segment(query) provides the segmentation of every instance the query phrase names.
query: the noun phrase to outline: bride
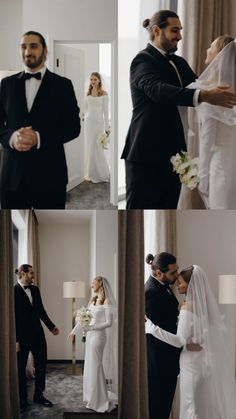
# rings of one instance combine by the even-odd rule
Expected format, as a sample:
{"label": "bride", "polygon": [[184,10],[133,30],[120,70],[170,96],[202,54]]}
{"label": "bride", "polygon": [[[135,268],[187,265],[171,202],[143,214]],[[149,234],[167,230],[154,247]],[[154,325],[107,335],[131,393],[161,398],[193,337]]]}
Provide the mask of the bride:
{"label": "bride", "polygon": [[[112,410],[116,407],[118,397],[117,384],[118,379],[117,360],[117,305],[110,285],[106,278],[98,276],[92,282],[91,286],[92,290],[92,295],[88,306],[93,316],[90,325],[83,329],[86,334],[87,332],[83,384],[83,400],[87,403],[86,407],[98,412],[108,412]],[[78,322],[69,335],[70,339],[81,326]]]}
{"label": "bride", "polygon": [[[236,176],[236,107],[229,109],[211,105],[206,103],[203,103],[195,108],[198,116],[199,132],[199,174],[200,182],[198,188],[200,193],[207,208],[212,209],[236,209],[236,184],[235,180]],[[189,88],[206,89],[213,87],[227,85],[231,91],[236,92],[236,40],[227,35],[223,35],[215,40],[208,49],[206,63],[208,67],[195,82],[188,86]]]}
{"label": "bride", "polygon": [[103,89],[101,75],[94,71],[90,76],[90,82],[85,102],[84,126],[85,146],[85,179],[94,183],[105,182],[109,182],[109,169],[104,150],[101,144],[99,144],[99,136],[105,133],[108,137],[110,133],[109,126],[108,93]]}
{"label": "bride", "polygon": [[230,352],[228,346],[228,336],[217,304],[212,292],[205,273],[199,266],[195,265],[184,270],[179,274],[178,283],[178,290],[180,294],[186,294],[186,300],[180,311],[178,327],[176,335],[166,331],[155,325],[148,319],[145,324],[146,333],[150,333],[155,337],[175,347],[183,347],[180,357],[180,419],[236,419],[235,384],[234,373],[230,368],[229,362]]}

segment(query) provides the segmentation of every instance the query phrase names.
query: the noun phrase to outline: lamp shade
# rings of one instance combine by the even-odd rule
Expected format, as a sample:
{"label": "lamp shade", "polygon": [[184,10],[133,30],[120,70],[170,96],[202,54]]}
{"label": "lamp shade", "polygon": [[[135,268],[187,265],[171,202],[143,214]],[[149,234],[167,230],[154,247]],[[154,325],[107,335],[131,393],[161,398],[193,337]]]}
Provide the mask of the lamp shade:
{"label": "lamp shade", "polygon": [[236,275],[220,275],[219,278],[219,303],[222,304],[236,304]]}
{"label": "lamp shade", "polygon": [[66,298],[84,298],[85,296],[85,283],[82,281],[69,281],[63,283],[63,297]]}

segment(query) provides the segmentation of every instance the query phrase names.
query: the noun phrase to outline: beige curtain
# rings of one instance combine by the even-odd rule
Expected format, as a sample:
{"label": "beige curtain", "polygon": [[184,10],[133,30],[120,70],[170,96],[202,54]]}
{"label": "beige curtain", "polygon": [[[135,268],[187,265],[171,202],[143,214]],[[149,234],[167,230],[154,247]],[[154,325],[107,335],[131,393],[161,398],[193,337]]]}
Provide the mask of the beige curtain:
{"label": "beige curtain", "polygon": [[230,25],[231,0],[178,0],[178,12],[183,28],[183,38],[179,50],[180,54],[186,58],[190,65],[198,75],[204,70],[205,66],[206,50],[214,39],[219,36],[226,33],[230,33],[232,29]]}
{"label": "beige curtain", "polygon": [[146,358],[146,343],[144,329],[144,237],[143,214],[142,210],[119,211],[119,271],[119,419],[148,419],[147,373]]}
{"label": "beige curtain", "polygon": [[39,243],[38,226],[38,222],[34,210],[27,210],[25,213],[25,217],[26,233],[27,231],[26,238],[26,252],[27,254],[26,259],[29,264],[33,266],[35,277],[34,281],[35,285],[40,286],[40,252]]}
{"label": "beige curtain", "polygon": [[[34,270],[35,275],[34,280],[34,284],[40,287],[40,254],[39,245],[38,226],[38,222],[34,210],[25,210],[25,221],[26,235],[25,239],[26,243],[26,263],[32,265]],[[31,352],[29,352],[28,360],[27,362],[26,373],[28,378],[34,378],[35,376],[34,360]]]}
{"label": "beige curtain", "polygon": [[[178,12],[183,28],[183,39],[180,44],[178,53],[186,59],[198,76],[205,69],[206,49],[210,46],[211,42],[219,36],[225,34],[231,34],[232,32],[230,13],[232,8],[232,0],[178,0]],[[205,206],[196,189],[192,192],[187,188],[183,186],[181,192],[178,209],[204,209]],[[198,156],[198,128],[194,109],[189,109],[189,119],[190,133],[188,139],[188,150],[193,157]]]}
{"label": "beige curtain", "polygon": [[19,416],[18,385],[17,372],[15,329],[14,306],[13,283],[13,271],[12,248],[12,227],[10,210],[0,210],[0,271],[1,275],[0,286],[0,316],[1,320],[0,325],[0,361],[1,365],[0,384],[0,415],[2,418],[13,419],[17,419]]}

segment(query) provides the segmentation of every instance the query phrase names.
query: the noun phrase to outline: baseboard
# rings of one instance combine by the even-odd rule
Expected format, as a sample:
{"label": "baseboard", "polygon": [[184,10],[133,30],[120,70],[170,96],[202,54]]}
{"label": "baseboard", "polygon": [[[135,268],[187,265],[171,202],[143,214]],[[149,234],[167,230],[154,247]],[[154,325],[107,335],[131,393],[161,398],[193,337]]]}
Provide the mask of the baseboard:
{"label": "baseboard", "polygon": [[84,413],[84,412],[79,413],[75,412],[73,413],[69,412],[65,412],[63,415],[63,419],[104,419],[102,418],[111,419],[118,419],[118,413],[116,410],[113,414],[113,412],[107,413],[101,413],[95,412],[91,413],[87,412]]}
{"label": "baseboard", "polygon": [[[47,363],[50,364],[70,364],[73,362],[70,360],[63,360],[59,359],[61,360],[47,360]],[[84,364],[84,360],[76,360],[76,364]]]}
{"label": "baseboard", "polygon": [[67,185],[67,192],[74,188],[80,184],[84,181],[84,178],[81,176],[74,176],[74,177],[70,179]]}

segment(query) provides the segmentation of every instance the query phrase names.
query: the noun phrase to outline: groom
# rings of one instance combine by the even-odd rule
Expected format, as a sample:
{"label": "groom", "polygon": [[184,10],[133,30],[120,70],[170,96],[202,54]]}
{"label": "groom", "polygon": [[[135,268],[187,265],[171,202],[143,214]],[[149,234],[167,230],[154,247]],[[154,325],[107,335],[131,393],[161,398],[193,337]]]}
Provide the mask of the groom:
{"label": "groom", "polygon": [[[179,358],[181,350],[163,342],[154,337],[150,334],[146,334],[147,344],[148,380],[149,414],[149,419],[169,419],[171,408],[176,386],[177,378],[179,371]],[[177,317],[179,313],[178,307],[179,303],[169,286],[171,284],[175,283],[178,277],[178,266],[176,262],[176,257],[169,253],[164,252],[146,260],[151,266],[151,274],[145,285],[145,294],[146,316],[156,325],[176,335],[177,327]]]}
{"label": "groom", "polygon": [[48,70],[45,65],[48,51],[44,37],[39,32],[29,31],[22,36],[20,48],[25,71],[3,79],[1,83],[0,96],[0,141],[2,145],[0,165],[0,180],[1,208],[22,209],[30,208],[51,209],[64,209],[66,198],[66,186],[68,179],[64,147],[64,143],[68,142],[78,137],[80,130],[79,110],[71,81]]}
{"label": "groom", "polygon": [[45,379],[47,356],[47,349],[45,335],[40,321],[41,319],[53,335],[59,335],[59,330],[52,322],[49,318],[43,306],[39,289],[38,287],[33,285],[34,274],[32,266],[27,264],[23,264],[15,271],[18,275],[18,282],[14,288],[15,311],[16,333],[16,345],[18,369],[19,395],[21,412],[24,412],[27,408],[28,403],[27,398],[27,382],[25,369],[26,367],[29,351],[33,354],[35,366],[35,385],[34,402],[47,407],[52,407],[52,403],[44,397],[43,392],[45,388]]}

